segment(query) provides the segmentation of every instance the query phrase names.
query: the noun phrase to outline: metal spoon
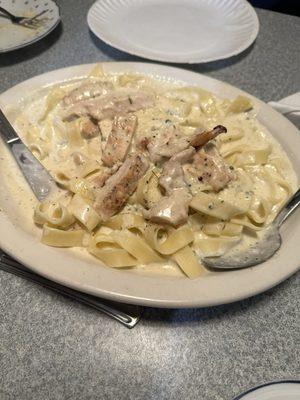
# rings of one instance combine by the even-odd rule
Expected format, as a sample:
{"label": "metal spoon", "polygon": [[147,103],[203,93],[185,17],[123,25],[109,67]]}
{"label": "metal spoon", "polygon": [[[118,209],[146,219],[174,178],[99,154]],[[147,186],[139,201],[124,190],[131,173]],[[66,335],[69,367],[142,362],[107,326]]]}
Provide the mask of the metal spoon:
{"label": "metal spoon", "polygon": [[284,222],[289,216],[300,204],[300,188],[296,192],[285,205],[281,211],[270,225],[266,228],[264,236],[246,250],[237,252],[233,250],[229,251],[226,255],[219,257],[207,257],[202,260],[205,266],[215,269],[240,269],[256,265],[261,263],[273,256],[276,251],[278,251],[281,245],[282,241],[279,229]]}

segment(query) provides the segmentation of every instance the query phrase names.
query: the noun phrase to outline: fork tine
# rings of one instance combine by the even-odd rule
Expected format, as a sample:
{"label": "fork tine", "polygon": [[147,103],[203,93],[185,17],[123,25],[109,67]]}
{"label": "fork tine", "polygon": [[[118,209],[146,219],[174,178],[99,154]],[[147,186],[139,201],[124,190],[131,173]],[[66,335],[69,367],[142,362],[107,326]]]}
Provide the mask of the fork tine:
{"label": "fork tine", "polygon": [[44,14],[50,10],[47,9],[45,10],[44,10],[37,14],[33,17],[29,19],[29,21],[34,22],[35,22],[34,20]]}
{"label": "fork tine", "polygon": [[30,18],[23,18],[25,19],[21,22],[23,23],[30,24],[32,26],[38,25],[42,23],[42,21],[36,19],[39,17],[48,12],[50,10],[46,9],[48,10],[43,10],[43,11]]}
{"label": "fork tine", "polygon": [[33,29],[37,29],[42,25],[42,21],[36,19],[49,11],[47,8],[46,10],[44,10],[34,16],[30,18],[25,18],[20,22],[19,23],[20,25]]}
{"label": "fork tine", "polygon": [[22,21],[17,24],[18,25],[31,29],[35,30],[38,29],[38,26],[35,26],[31,24],[26,22],[27,21]]}

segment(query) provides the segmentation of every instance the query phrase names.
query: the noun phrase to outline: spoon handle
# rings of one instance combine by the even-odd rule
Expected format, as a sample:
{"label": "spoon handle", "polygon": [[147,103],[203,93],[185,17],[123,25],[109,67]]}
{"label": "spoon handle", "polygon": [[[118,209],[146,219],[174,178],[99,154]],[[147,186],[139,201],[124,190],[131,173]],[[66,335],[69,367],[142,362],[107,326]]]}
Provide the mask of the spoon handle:
{"label": "spoon handle", "polygon": [[275,222],[279,225],[277,226],[281,226],[294,210],[299,206],[300,202],[300,189],[298,189],[295,193],[288,201],[283,208],[276,218],[274,222]]}

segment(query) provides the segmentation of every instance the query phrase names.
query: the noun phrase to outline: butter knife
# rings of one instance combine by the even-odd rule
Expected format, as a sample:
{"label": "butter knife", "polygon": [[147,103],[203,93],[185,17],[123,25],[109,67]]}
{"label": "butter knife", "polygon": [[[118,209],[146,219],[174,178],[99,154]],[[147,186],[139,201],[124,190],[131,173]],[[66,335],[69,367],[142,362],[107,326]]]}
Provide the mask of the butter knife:
{"label": "butter knife", "polygon": [[[0,253],[0,269],[33,281],[43,286],[77,300],[101,311],[115,319],[130,328],[134,327],[139,320],[142,313],[142,307],[124,304],[101,299],[69,288],[47,279],[31,271],[4,253]],[[38,200],[43,202],[50,194],[52,195],[58,188],[53,178],[21,140],[0,108],[0,135],[5,142],[9,147],[24,176]]]}
{"label": "butter knife", "polygon": [[2,138],[9,147],[25,178],[38,200],[43,201],[51,194],[55,193],[58,188],[53,178],[21,140],[0,108],[0,134]]}
{"label": "butter knife", "polygon": [[77,291],[43,277],[28,269],[5,253],[0,251],[0,270],[10,273],[36,283],[39,285],[63,295],[74,300],[76,300],[97,310],[100,311],[113,318],[130,329],[136,325],[140,319],[143,309],[142,307],[133,305],[125,304],[103,299]]}

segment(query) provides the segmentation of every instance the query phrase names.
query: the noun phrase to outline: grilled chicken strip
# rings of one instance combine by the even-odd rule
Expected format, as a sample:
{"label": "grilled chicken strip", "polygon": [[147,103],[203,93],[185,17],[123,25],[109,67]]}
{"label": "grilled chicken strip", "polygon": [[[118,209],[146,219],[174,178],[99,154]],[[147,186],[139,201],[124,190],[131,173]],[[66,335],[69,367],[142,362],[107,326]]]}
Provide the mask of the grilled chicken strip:
{"label": "grilled chicken strip", "polygon": [[91,139],[99,135],[100,133],[100,131],[98,125],[96,124],[91,120],[87,117],[82,117],[80,120],[80,130],[81,136],[85,139]]}
{"label": "grilled chicken strip", "polygon": [[115,174],[108,178],[103,187],[97,191],[95,200],[93,206],[95,210],[103,221],[107,220],[112,216],[120,211],[134,191],[135,191],[139,180],[146,172],[149,166],[148,162],[144,156],[138,154],[134,154],[126,159],[126,160]]}
{"label": "grilled chicken strip", "polygon": [[172,125],[172,126],[167,128],[155,141],[151,141],[151,139],[147,145],[147,148],[149,152],[151,161],[156,162],[160,161],[164,157],[169,158],[178,153],[186,149],[190,146],[197,148],[202,146],[222,133],[226,133],[227,129],[221,125],[216,126],[213,130],[209,131],[203,131],[197,128],[194,133],[190,136],[183,136],[178,127]]}
{"label": "grilled chicken strip", "polygon": [[113,119],[115,116],[130,113],[153,106],[154,102],[152,96],[142,91],[129,91],[119,90],[91,100],[86,100],[79,102],[67,110],[64,116],[63,120],[71,120],[78,117],[87,115],[98,121],[105,119]]}
{"label": "grilled chicken strip", "polygon": [[186,222],[188,217],[188,212],[189,204],[191,197],[188,193],[186,189],[175,189],[170,196],[162,198],[156,205],[149,210],[144,210],[144,217],[156,223],[162,223],[171,225],[176,226],[180,225]]}
{"label": "grilled chicken strip", "polygon": [[121,163],[117,163],[111,168],[107,168],[103,171],[101,173],[97,174],[90,179],[94,192],[97,193],[98,189],[102,188],[108,179],[117,172],[121,165]]}
{"label": "grilled chicken strip", "polygon": [[181,165],[192,160],[196,151],[192,146],[186,149],[173,156],[165,163],[162,174],[159,180],[159,184],[165,189],[166,197],[162,198],[157,204],[148,211],[145,212],[145,218],[149,219],[154,222],[160,223],[164,223],[177,226],[187,221],[188,217],[188,209],[191,198],[187,184],[185,180],[184,172]]}
{"label": "grilled chicken strip", "polygon": [[131,144],[132,138],[136,128],[137,123],[137,119],[135,115],[131,115],[127,116],[123,116],[115,117],[112,128],[112,130],[105,144],[102,155],[102,160],[106,166],[112,167],[116,163],[120,161],[124,161],[128,153]]}
{"label": "grilled chicken strip", "polygon": [[204,151],[200,151],[195,154],[193,164],[195,168],[199,181],[206,183],[210,185],[214,191],[218,191],[225,187],[229,182],[235,179],[235,174],[225,162],[214,145],[209,143],[204,147]]}
{"label": "grilled chicken strip", "polygon": [[[149,140],[146,146],[149,152],[150,158],[152,162],[157,162],[164,158],[169,158],[183,150],[185,150],[189,145],[189,137],[182,136],[182,132],[177,126],[171,125],[161,132],[161,134],[154,140]],[[147,141],[144,139],[145,143]]]}
{"label": "grilled chicken strip", "polygon": [[71,91],[63,100],[64,106],[70,106],[81,101],[94,98],[103,95],[107,94],[113,87],[112,83],[108,82],[96,82],[94,83],[88,83],[80,85],[79,87]]}
{"label": "grilled chicken strip", "polygon": [[182,168],[182,164],[186,163],[192,160],[193,157],[196,152],[193,147],[189,147],[188,149],[184,150],[170,158],[164,165],[163,171],[161,176],[159,180],[159,184],[164,188],[167,195],[170,195],[174,189],[183,188],[188,189],[184,176],[184,172]]}

